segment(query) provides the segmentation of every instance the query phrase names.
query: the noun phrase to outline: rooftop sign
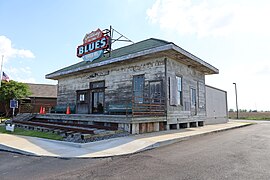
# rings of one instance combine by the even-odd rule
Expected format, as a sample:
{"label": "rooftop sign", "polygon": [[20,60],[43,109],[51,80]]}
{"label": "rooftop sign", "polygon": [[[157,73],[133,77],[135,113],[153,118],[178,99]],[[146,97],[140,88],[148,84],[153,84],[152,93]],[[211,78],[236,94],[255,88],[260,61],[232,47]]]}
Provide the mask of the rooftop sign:
{"label": "rooftop sign", "polygon": [[86,61],[90,61],[90,62],[100,57],[104,52],[104,50],[108,49],[110,44],[110,36],[106,35],[99,29],[97,29],[97,30],[85,35],[85,36],[83,40],[83,44],[77,47],[77,55],[80,59],[81,57]]}

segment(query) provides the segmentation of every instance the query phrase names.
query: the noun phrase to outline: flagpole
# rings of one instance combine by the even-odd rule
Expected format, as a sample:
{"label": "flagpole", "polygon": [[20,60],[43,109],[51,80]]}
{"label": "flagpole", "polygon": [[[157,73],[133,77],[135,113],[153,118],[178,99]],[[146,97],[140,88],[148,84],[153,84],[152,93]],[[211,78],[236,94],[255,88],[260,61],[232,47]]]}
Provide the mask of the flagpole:
{"label": "flagpole", "polygon": [[1,86],[2,78],[3,72],[2,71],[3,63],[4,55],[2,55],[1,65],[0,76],[0,88]]}

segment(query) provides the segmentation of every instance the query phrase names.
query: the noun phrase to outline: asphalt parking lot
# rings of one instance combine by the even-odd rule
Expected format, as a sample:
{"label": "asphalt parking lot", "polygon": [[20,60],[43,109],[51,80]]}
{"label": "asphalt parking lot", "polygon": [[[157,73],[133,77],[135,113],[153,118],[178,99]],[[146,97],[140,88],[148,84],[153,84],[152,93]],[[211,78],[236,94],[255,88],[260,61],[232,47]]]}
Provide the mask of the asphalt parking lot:
{"label": "asphalt parking lot", "polygon": [[1,179],[16,179],[20,176],[20,179],[269,179],[270,175],[270,133],[270,122],[261,122],[257,124],[241,128],[196,137],[177,143],[159,148],[135,154],[111,158],[81,159],[63,159],[48,157],[34,157],[0,151],[0,171]]}

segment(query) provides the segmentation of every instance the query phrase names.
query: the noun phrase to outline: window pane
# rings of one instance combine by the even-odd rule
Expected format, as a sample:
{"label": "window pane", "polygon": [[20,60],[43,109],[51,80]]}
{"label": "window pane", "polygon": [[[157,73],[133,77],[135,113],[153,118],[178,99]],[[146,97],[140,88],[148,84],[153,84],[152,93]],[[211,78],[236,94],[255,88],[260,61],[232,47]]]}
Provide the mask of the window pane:
{"label": "window pane", "polygon": [[196,89],[191,88],[191,102],[193,106],[196,105]]}
{"label": "window pane", "polygon": [[105,86],[105,82],[103,81],[99,82],[95,82],[91,83],[91,87],[92,89],[95,88],[100,88]]}
{"label": "window pane", "polygon": [[181,95],[179,91],[177,94],[177,104],[180,105],[181,101]]}
{"label": "window pane", "polygon": [[182,91],[182,78],[181,77],[177,77],[177,83],[178,91]]}
{"label": "window pane", "polygon": [[161,97],[162,83],[161,81],[157,81],[155,82],[151,82],[149,83],[150,87],[150,96],[148,97],[152,98],[150,100],[152,103],[161,102]]}
{"label": "window pane", "polygon": [[80,94],[79,99],[80,97],[80,101],[84,101],[85,99],[85,95],[84,94]]}
{"label": "window pane", "polygon": [[176,76],[177,84],[177,105],[182,105],[182,77],[180,77]]}

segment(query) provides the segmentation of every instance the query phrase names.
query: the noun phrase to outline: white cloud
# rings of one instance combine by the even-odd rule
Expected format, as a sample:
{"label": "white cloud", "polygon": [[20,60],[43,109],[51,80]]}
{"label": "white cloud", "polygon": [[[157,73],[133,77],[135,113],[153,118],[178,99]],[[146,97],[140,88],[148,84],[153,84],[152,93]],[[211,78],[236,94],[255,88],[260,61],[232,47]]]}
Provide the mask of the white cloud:
{"label": "white cloud", "polygon": [[219,4],[209,1],[175,0],[156,0],[156,1],[151,8],[147,10],[147,17],[151,23],[159,25],[161,29],[168,30],[174,30],[183,35],[188,34],[195,34],[199,37],[212,36],[221,36],[228,35],[235,32],[240,32],[260,33],[267,34],[270,29],[270,23],[266,22],[266,18],[270,16],[269,6],[258,2],[256,6],[246,4],[235,1],[231,2],[226,1],[222,4]]}
{"label": "white cloud", "polygon": [[30,67],[6,67],[5,66],[4,71],[9,76],[11,80],[14,80],[19,82],[32,83],[36,83],[36,82],[35,78],[34,78]]}
{"label": "white cloud", "polygon": [[265,110],[270,110],[269,103],[268,103],[270,87],[267,83],[264,83],[269,81],[269,67],[269,63],[265,62],[258,63],[254,69],[254,63],[246,63],[244,64],[239,62],[235,62],[235,65],[230,67],[229,69],[222,69],[218,76],[206,76],[206,83],[212,86],[220,88],[227,91],[228,105],[229,109],[231,108],[235,109],[235,94],[233,82],[237,83],[238,100],[238,104],[240,109]]}
{"label": "white cloud", "polygon": [[4,36],[0,36],[0,54],[3,55],[4,55],[4,60],[6,61],[11,58],[17,57],[24,58],[35,58],[34,54],[29,50],[22,49],[18,49],[14,48],[10,39]]}
{"label": "white cloud", "polygon": [[19,78],[21,77],[17,78],[17,80],[15,81],[26,83],[37,83],[35,79],[36,78],[31,77],[27,78]]}
{"label": "white cloud", "polygon": [[[14,58],[35,58],[34,54],[29,50],[22,49],[18,49],[14,48],[12,43],[10,39],[4,36],[0,36],[0,55],[4,55],[4,60],[6,63],[9,59]],[[10,79],[21,82],[24,82],[35,83],[36,81],[33,77],[31,70],[31,68],[26,66],[26,68],[22,63],[18,68],[18,61],[17,63],[12,65],[13,66],[8,66],[8,62],[3,68],[3,70],[10,78]]]}

